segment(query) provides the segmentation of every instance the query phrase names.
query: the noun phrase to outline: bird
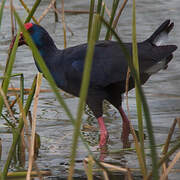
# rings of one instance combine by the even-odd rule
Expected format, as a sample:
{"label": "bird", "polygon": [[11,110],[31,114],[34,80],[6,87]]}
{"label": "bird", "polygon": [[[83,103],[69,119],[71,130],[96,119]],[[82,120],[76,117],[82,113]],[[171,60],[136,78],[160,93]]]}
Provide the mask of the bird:
{"label": "bird", "polygon": [[[130,123],[122,107],[122,96],[126,89],[126,80],[128,68],[127,60],[118,42],[110,40],[100,40],[95,43],[94,52],[92,62],[92,66],[90,74],[90,79],[86,101],[86,103],[92,111],[98,122],[100,132],[99,147],[102,148],[107,145],[109,135],[104,121],[103,112],[103,101],[106,100],[118,110],[122,118],[122,128],[121,139],[123,143],[127,142],[130,132]],[[78,97],[79,97],[80,90],[83,74],[84,66],[88,43],[86,43],[63,49],[58,49],[50,35],[42,26],[30,22],[23,25],[29,33],[38,50],[50,72],[58,87],[66,92]],[[169,33],[174,28],[174,23],[168,19],[163,22],[149,38],[141,42],[137,43],[138,50],[139,68],[140,81],[142,85],[148,80],[151,75],[159,71],[168,67],[168,63],[173,59],[173,52],[177,49],[176,45],[164,45]],[[134,88],[135,86],[134,78],[130,74],[129,80],[128,91]],[[127,43],[123,43],[132,58],[132,42]],[[27,45],[22,33],[21,33],[18,46]],[[38,70],[42,72],[39,66],[35,61]]]}

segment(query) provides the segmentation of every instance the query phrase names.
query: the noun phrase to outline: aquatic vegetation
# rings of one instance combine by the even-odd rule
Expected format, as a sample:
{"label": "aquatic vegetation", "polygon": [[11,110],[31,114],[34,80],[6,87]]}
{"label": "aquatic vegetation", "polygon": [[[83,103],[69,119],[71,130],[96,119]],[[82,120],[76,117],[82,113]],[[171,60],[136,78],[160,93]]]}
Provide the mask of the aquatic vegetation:
{"label": "aquatic vegetation", "polygon": [[[25,79],[22,73],[12,74],[15,61],[18,44],[19,39],[22,33],[33,54],[39,66],[42,71],[55,95],[58,102],[63,108],[74,127],[72,143],[71,155],[69,165],[68,179],[73,179],[74,171],[76,164],[77,150],[79,139],[82,141],[89,155],[90,156],[81,161],[84,165],[84,171],[87,175],[88,179],[92,179],[96,171],[102,172],[102,177],[107,178],[113,176],[113,172],[118,172],[128,177],[128,179],[133,179],[134,172],[137,170],[122,167],[112,164],[100,161],[109,153],[136,152],[138,158],[140,170],[138,169],[139,173],[143,176],[143,179],[150,179],[153,175],[153,179],[165,178],[179,158],[179,153],[176,153],[180,146],[180,142],[171,142],[172,135],[176,124],[180,123],[180,119],[176,118],[168,135],[166,142],[162,145],[163,149],[161,158],[157,151],[160,145],[155,142],[152,124],[148,105],[144,93],[140,84],[139,74],[138,54],[136,36],[136,2],[133,0],[132,15],[132,39],[133,59],[130,55],[116,31],[116,26],[122,12],[128,0],[126,0],[120,5],[119,0],[112,0],[112,8],[110,11],[103,0],[90,0],[89,11],[69,11],[64,8],[64,0],[61,1],[61,11],[57,8],[58,2],[55,6],[56,1],[52,0],[47,8],[42,14],[39,19],[35,19],[35,14],[41,5],[41,0],[36,0],[31,9],[27,6],[23,0],[19,0],[23,8],[27,11],[28,15],[25,21],[21,17],[12,3],[10,7],[12,16],[14,17],[19,27],[19,30],[11,43],[8,51],[8,55],[0,89],[0,113],[2,117],[7,122],[9,128],[12,132],[12,144],[9,150],[8,156],[1,173],[1,178],[5,180],[7,176],[26,176],[29,180],[31,175],[36,175],[40,177],[49,174],[49,172],[40,172],[36,166],[35,171],[37,172],[32,171],[32,167],[36,162],[41,142],[41,138],[36,130],[36,121],[39,93],[44,91],[41,87],[42,74],[38,73],[33,82],[30,89],[24,89],[24,83]],[[130,148],[111,151],[104,149],[98,151],[99,156],[90,149],[91,141],[89,144],[84,137],[83,133],[86,134],[86,129],[81,130],[82,124],[82,117],[85,106],[85,102],[89,83],[91,66],[91,60],[93,56],[95,43],[99,38],[104,27],[106,32],[104,39],[108,40],[113,37],[120,45],[128,61],[129,69],[135,81],[137,109],[138,115],[138,133],[136,133],[132,125],[130,126],[133,137],[134,148]],[[66,31],[71,31],[65,21],[65,13],[85,13],[89,14],[89,23],[87,31],[88,50],[87,51],[83,78],[81,86],[79,103],[77,109],[77,115],[74,117],[70,109],[64,100],[41,56],[41,55],[23,24],[32,20],[38,24],[45,18],[50,9],[54,9],[55,22],[59,20],[58,12],[62,17],[64,40],[64,47],[67,47],[67,35]],[[25,169],[25,160],[26,152],[28,152],[28,168],[27,172],[18,172],[8,173],[11,164],[18,164]],[[20,77],[20,86],[16,92],[16,88],[10,88],[15,97],[11,102],[9,98],[10,86],[10,82],[13,77]],[[143,119],[145,121],[147,132],[147,137],[150,146],[146,147],[144,140]],[[6,0],[2,0],[0,8],[0,31],[2,24],[3,12]],[[176,156],[166,169],[165,165],[167,160],[173,154]],[[147,169],[147,156],[151,158],[152,169]],[[12,31],[14,31],[13,26],[14,22],[12,19]],[[164,169],[160,176],[160,168]],[[30,114],[30,107],[34,110]],[[0,152],[1,154],[2,148],[0,143]],[[127,98],[128,100],[128,91],[126,91]],[[28,143],[24,142],[27,137]],[[147,153],[147,148],[151,153]],[[15,112],[12,110],[15,106]],[[170,142],[172,146],[169,148]],[[92,142],[93,145],[97,142]],[[129,79],[127,78],[127,85]],[[90,125],[92,131],[93,129]]]}

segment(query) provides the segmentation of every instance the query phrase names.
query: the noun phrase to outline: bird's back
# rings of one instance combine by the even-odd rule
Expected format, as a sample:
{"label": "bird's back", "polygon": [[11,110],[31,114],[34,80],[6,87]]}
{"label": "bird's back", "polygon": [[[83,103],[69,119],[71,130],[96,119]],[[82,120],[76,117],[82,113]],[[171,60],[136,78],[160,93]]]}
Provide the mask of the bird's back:
{"label": "bird's back", "polygon": [[[54,79],[59,87],[68,92],[74,95],[78,96],[81,84],[84,67],[84,65],[87,49],[87,44],[83,44],[62,50],[58,50],[54,44],[49,45],[49,42],[45,47],[42,41],[38,47]],[[125,55],[118,42],[110,41],[97,41],[95,46],[91,71],[90,82],[89,89],[101,89],[116,83],[121,84],[120,93],[123,93],[125,89],[125,84],[128,66],[128,62]],[[142,82],[142,84],[154,73],[158,71],[167,67],[167,65],[173,56],[172,53],[178,48],[174,45],[169,45],[163,46],[160,40],[170,32],[174,25],[170,20],[166,20],[147,40],[138,44],[138,53],[140,74]],[[123,43],[129,53],[132,58],[132,43]],[[131,78],[130,90],[134,87],[132,76]],[[36,32],[31,36],[36,37]],[[49,37],[49,41],[53,42],[51,38]],[[38,26],[33,26],[37,28],[38,30]],[[50,47],[46,48],[48,44]],[[45,40],[42,37],[41,40]],[[45,35],[49,36],[48,33]],[[37,38],[35,38],[35,43]]]}
{"label": "bird's back", "polygon": [[[91,69],[90,86],[91,87],[104,87],[114,82],[120,81],[124,79],[126,75],[128,65],[123,52],[122,52],[120,47],[118,43],[117,42],[109,41],[98,41],[95,46],[94,55],[92,61],[93,61]],[[63,64],[65,65],[65,72],[67,80],[70,84],[76,83],[76,86],[80,85],[81,83],[84,66],[85,59],[87,47],[87,44],[82,44],[84,45],[81,45],[70,48],[65,49],[63,54],[64,54]],[[127,46],[129,50],[130,45],[128,43]]]}
{"label": "bird's back", "polygon": [[[114,83],[119,82],[124,82],[126,79],[128,64],[123,51],[118,43],[113,41],[100,41],[96,43],[95,48],[94,55],[92,61],[93,61],[91,70],[90,87],[97,87],[102,88]],[[81,83],[87,47],[87,44],[80,45],[70,48],[63,50],[63,55],[64,73],[69,89],[71,85],[73,89],[75,87],[77,92]],[[140,68],[140,74],[144,74],[147,73],[148,77],[152,74],[148,72],[148,68],[149,69],[164,59],[168,58],[176,48],[175,46],[155,46],[147,42],[138,43],[139,62]],[[132,54],[132,43],[124,43],[129,53]]]}

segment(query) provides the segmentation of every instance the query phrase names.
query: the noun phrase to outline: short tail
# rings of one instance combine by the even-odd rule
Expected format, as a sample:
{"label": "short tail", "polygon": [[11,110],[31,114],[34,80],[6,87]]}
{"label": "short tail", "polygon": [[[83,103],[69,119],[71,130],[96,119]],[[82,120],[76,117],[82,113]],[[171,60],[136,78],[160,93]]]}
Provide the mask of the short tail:
{"label": "short tail", "polygon": [[148,43],[150,43],[152,46],[151,50],[148,55],[150,60],[149,61],[149,66],[146,65],[145,70],[146,73],[150,75],[151,75],[157,72],[162,69],[166,69],[168,67],[168,63],[172,60],[173,56],[173,52],[177,49],[177,46],[175,45],[166,45],[165,46],[164,41],[167,41],[168,36],[169,32],[173,29],[174,25],[175,24],[169,21],[171,20],[166,20],[165,22],[161,24],[159,28],[145,41],[143,42]]}
{"label": "short tail", "polygon": [[145,41],[147,41],[154,45],[158,46],[163,45],[164,42],[167,41],[169,32],[173,29],[174,25],[174,23],[172,22],[169,21],[171,20],[166,20],[165,22],[161,24],[159,28]]}

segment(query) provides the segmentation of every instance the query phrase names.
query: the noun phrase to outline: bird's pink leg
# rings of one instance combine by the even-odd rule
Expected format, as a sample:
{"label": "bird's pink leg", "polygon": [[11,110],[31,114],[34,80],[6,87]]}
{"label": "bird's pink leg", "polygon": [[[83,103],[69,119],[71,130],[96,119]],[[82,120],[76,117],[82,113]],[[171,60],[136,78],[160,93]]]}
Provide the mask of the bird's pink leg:
{"label": "bird's pink leg", "polygon": [[122,129],[121,139],[123,143],[123,144],[127,144],[129,140],[128,138],[130,133],[130,124],[128,119],[123,109],[122,108],[121,106],[119,110],[119,111],[122,117],[123,122]]}
{"label": "bird's pink leg", "polygon": [[100,140],[99,144],[100,148],[105,146],[107,142],[108,138],[108,134],[104,121],[103,117],[99,117],[98,119],[98,123],[100,128]]}

